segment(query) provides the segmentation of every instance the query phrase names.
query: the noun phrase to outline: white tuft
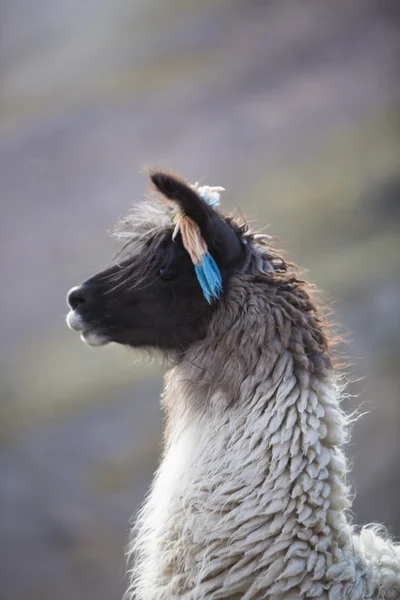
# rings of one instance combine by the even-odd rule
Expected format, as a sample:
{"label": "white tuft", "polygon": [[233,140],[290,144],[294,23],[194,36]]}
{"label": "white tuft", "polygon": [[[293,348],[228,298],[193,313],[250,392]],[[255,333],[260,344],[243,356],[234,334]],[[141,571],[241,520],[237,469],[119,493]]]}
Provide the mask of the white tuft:
{"label": "white tuft", "polygon": [[190,186],[205,200],[212,206],[218,205],[220,197],[220,192],[225,191],[225,188],[220,186],[210,186],[206,185],[200,186],[198,182]]}

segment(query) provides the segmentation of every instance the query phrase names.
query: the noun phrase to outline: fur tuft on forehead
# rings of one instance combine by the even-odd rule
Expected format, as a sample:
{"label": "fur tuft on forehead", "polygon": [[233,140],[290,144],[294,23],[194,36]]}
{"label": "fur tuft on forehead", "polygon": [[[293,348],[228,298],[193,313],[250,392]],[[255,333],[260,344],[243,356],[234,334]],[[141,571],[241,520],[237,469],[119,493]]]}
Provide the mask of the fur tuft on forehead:
{"label": "fur tuft on forehead", "polygon": [[112,233],[114,237],[123,242],[136,239],[142,239],[147,240],[155,234],[161,231],[165,232],[169,228],[173,229],[172,220],[173,207],[168,205],[158,198],[150,197],[134,205],[128,215],[120,220],[116,225]]}
{"label": "fur tuft on forehead", "polygon": [[[114,257],[112,263],[120,266],[121,270],[115,275],[118,284],[124,276],[131,281],[131,288],[138,288],[147,282],[153,271],[152,267],[155,257],[159,255],[162,247],[172,240],[173,228],[172,217],[173,209],[157,198],[150,197],[134,205],[128,215],[119,220],[111,233],[114,238],[121,242],[122,246]],[[133,264],[130,260],[136,257],[139,258]]]}
{"label": "fur tuft on forehead", "polygon": [[173,208],[157,198],[150,197],[133,206],[128,215],[118,221],[112,232],[113,237],[122,242],[123,246],[118,255],[124,254],[137,255],[141,254],[146,249],[153,248],[168,238],[172,239],[172,235],[174,227],[172,221]]}

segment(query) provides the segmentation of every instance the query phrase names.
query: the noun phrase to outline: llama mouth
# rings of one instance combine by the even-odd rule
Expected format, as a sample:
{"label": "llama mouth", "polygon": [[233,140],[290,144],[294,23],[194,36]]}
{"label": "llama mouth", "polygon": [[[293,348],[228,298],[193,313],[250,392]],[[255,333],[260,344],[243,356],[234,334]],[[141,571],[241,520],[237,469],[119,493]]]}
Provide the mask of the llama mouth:
{"label": "llama mouth", "polygon": [[103,346],[110,342],[109,338],[103,334],[97,331],[93,327],[89,327],[87,323],[86,324],[81,315],[74,310],[71,310],[68,314],[66,318],[67,325],[70,329],[74,331],[81,332],[80,339],[87,345],[93,347],[98,347]]}
{"label": "llama mouth", "polygon": [[102,334],[97,332],[92,329],[86,329],[81,333],[80,337],[83,342],[87,345],[93,347],[100,347],[105,345],[110,342],[109,338]]}
{"label": "llama mouth", "polygon": [[67,325],[71,330],[78,331],[84,331],[89,329],[87,324],[85,322],[81,315],[74,310],[70,310],[68,314],[67,313],[66,321]]}

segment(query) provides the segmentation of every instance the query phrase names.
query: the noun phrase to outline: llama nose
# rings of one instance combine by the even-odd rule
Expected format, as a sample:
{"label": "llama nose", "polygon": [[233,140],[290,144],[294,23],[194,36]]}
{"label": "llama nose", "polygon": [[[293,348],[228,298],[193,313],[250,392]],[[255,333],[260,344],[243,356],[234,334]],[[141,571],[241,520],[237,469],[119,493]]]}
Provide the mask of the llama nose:
{"label": "llama nose", "polygon": [[76,286],[71,289],[68,293],[67,297],[67,301],[71,309],[74,310],[87,302],[87,291],[84,286]]}

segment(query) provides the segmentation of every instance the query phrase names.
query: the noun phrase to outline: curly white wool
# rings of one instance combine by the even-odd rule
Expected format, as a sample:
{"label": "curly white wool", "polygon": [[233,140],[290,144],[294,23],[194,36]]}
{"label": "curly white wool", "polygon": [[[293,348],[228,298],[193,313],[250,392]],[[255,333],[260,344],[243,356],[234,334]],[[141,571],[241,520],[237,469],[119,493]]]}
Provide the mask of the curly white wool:
{"label": "curly white wool", "polygon": [[[136,540],[132,548],[136,558],[129,598],[140,600],[260,599],[287,600],[291,598],[328,598],[332,600],[375,598],[396,599],[400,593],[400,549],[386,541],[372,529],[365,529],[355,536],[346,519],[346,510],[350,505],[348,490],[343,481],[347,468],[340,446],[345,440],[346,418],[339,408],[338,389],[332,380],[320,381],[311,379],[305,388],[293,374],[287,375],[290,359],[286,356],[277,360],[269,385],[256,393],[245,409],[225,411],[226,400],[217,393],[209,400],[208,414],[194,413],[189,410],[174,415],[174,425],[150,495],[138,520]],[[173,411],[186,389],[184,382],[188,373],[175,369],[168,378],[164,402],[168,411]],[[200,399],[186,397],[187,407]],[[254,390],[254,381],[248,383]]]}

